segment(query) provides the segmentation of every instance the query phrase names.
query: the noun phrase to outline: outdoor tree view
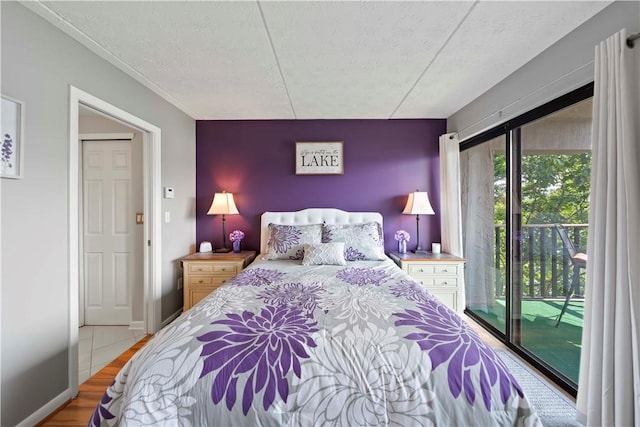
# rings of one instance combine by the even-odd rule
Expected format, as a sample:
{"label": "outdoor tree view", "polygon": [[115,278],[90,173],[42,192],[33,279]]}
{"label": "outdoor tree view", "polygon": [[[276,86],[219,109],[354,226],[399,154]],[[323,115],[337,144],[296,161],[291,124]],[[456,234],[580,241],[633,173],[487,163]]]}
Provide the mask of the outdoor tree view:
{"label": "outdoor tree view", "polygon": [[[522,223],[535,223],[539,224],[560,223],[587,224],[588,220],[591,156],[590,152],[566,155],[523,155],[522,160]],[[501,220],[504,224],[506,212],[505,202],[506,180],[499,178],[506,176],[506,160],[504,155],[495,156],[494,167],[494,175],[496,179],[494,186],[496,219]]]}

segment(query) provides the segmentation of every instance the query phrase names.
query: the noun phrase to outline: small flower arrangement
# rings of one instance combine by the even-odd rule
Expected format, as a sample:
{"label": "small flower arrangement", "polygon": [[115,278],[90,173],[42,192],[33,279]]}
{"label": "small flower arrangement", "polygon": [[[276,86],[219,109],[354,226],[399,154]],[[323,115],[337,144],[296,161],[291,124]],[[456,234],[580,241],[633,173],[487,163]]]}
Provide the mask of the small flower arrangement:
{"label": "small flower arrangement", "polygon": [[410,239],[410,235],[407,231],[403,230],[398,230],[395,234],[395,240],[400,241],[398,242],[405,241],[409,241]]}
{"label": "small flower arrangement", "polygon": [[229,240],[233,242],[242,240],[245,236],[244,232],[243,232],[240,230],[233,230],[229,235]]}

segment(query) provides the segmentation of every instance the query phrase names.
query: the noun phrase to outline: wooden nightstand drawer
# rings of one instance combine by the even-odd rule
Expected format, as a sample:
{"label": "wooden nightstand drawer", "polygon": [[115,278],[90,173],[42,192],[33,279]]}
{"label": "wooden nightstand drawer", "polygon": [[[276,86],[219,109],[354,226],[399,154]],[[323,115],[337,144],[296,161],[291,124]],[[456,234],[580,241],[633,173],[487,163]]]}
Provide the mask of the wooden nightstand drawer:
{"label": "wooden nightstand drawer", "polygon": [[189,279],[189,284],[193,286],[212,285],[213,283],[213,277],[211,276],[190,276]]}
{"label": "wooden nightstand drawer", "polygon": [[195,263],[189,263],[188,266],[188,272],[191,274],[209,274],[213,273],[214,269],[214,264],[208,263],[199,262]]}
{"label": "wooden nightstand drawer", "polygon": [[235,275],[238,271],[238,264],[224,263],[216,263],[214,264],[213,265],[213,272],[217,274],[221,274],[219,273],[230,275]]}
{"label": "wooden nightstand drawer", "polygon": [[190,299],[192,305],[194,305],[198,302],[203,299],[210,294],[212,290],[201,288],[203,289],[197,288],[195,288],[189,291],[189,301]]}
{"label": "wooden nightstand drawer", "polygon": [[222,276],[214,278],[214,285],[220,286],[221,285],[232,279],[235,276]]}
{"label": "wooden nightstand drawer", "polygon": [[230,280],[234,276],[210,276],[208,277],[203,277],[201,278],[197,277],[193,278],[193,277],[189,279],[189,283],[190,287],[194,288],[203,287],[212,288],[216,288]]}

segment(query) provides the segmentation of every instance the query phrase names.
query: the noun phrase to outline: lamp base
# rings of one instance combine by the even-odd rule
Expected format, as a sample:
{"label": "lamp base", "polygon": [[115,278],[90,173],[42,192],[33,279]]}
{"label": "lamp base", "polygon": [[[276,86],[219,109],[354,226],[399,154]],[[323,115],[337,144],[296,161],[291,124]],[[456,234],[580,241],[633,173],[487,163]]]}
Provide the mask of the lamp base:
{"label": "lamp base", "polygon": [[429,253],[425,250],[421,249],[417,249],[413,251],[416,255],[426,255]]}
{"label": "lamp base", "polygon": [[217,248],[212,252],[219,253],[227,253],[231,251],[231,249],[229,248]]}

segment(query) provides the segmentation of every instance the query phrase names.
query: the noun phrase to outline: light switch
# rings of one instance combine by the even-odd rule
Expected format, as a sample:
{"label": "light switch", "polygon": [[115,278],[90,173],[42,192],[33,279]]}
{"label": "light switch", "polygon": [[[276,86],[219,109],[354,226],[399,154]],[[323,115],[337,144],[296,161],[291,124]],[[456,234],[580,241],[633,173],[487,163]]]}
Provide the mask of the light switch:
{"label": "light switch", "polygon": [[174,191],[173,187],[164,187],[164,198],[169,199],[173,199],[174,197]]}
{"label": "light switch", "polygon": [[136,224],[143,224],[143,213],[139,212],[137,213],[136,214]]}
{"label": "light switch", "polygon": [[171,219],[171,216],[170,211],[165,211],[164,215],[165,221],[165,223],[170,223]]}

